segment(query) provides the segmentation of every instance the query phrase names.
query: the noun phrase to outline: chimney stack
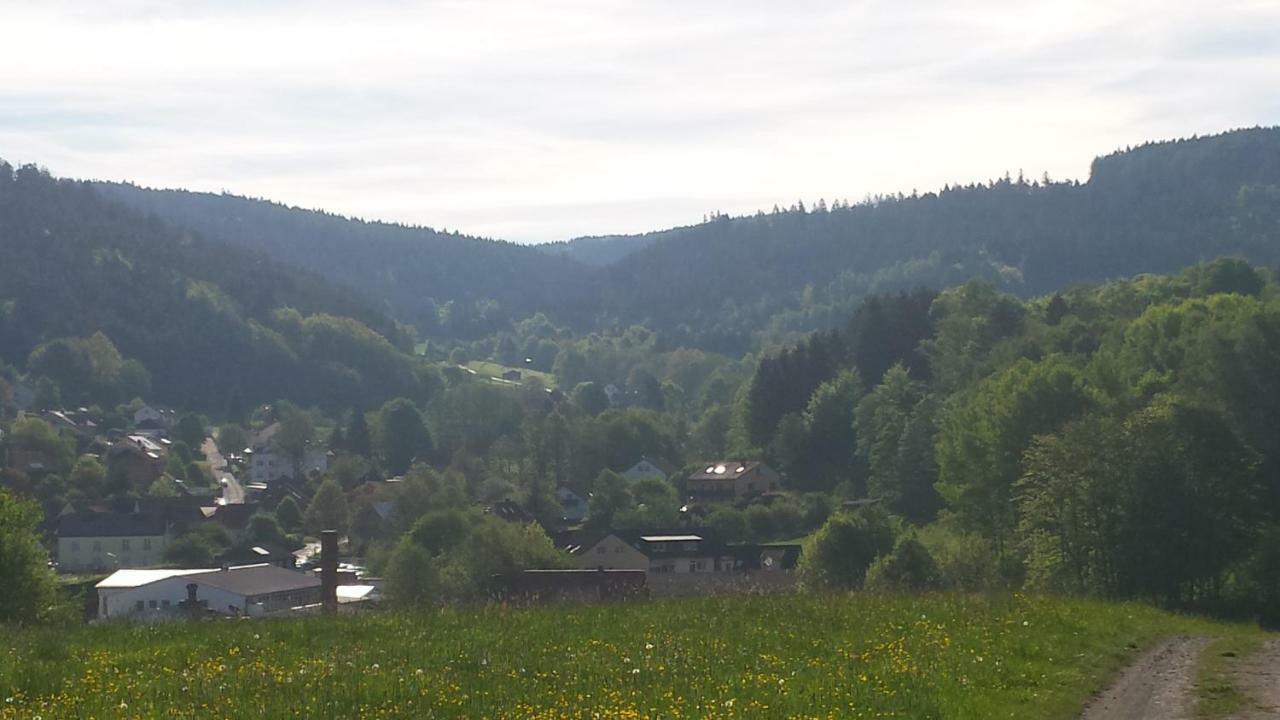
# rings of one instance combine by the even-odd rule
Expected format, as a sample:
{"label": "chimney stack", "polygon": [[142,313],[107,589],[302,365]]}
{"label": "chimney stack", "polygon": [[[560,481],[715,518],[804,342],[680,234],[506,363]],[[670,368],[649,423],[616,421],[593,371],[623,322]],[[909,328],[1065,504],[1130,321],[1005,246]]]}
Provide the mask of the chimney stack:
{"label": "chimney stack", "polygon": [[326,614],[337,613],[337,576],[338,554],[338,538],[336,530],[322,530],[321,535],[321,555],[320,564],[321,586],[323,609]]}

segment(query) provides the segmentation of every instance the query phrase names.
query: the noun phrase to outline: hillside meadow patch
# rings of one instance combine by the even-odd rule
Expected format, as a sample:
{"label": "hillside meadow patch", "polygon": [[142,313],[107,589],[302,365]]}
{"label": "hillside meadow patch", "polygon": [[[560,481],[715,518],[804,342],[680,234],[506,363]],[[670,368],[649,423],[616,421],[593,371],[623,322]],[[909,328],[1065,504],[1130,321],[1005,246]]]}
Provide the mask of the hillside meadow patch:
{"label": "hillside meadow patch", "polygon": [[152,625],[97,625],[74,629],[12,630],[0,656],[0,719],[131,718],[926,718],[1068,718],[1134,652],[1162,635],[1247,633],[1248,629],[1165,613],[1146,606],[1011,595],[992,597],[946,595],[908,597],[857,594],[674,600],[612,605],[449,609],[417,614],[384,613],[347,617]]}

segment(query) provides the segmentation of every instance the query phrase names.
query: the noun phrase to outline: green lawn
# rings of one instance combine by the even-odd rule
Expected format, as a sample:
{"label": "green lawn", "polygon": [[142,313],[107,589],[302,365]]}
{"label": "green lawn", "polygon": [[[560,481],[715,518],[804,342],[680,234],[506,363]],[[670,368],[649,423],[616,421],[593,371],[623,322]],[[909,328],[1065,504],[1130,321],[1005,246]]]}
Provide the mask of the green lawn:
{"label": "green lawn", "polygon": [[521,371],[523,380],[532,377],[539,379],[546,388],[557,388],[556,378],[553,374],[527,368],[512,367],[489,361],[470,361],[466,366],[481,376],[500,379],[503,374],[511,369]]}
{"label": "green lawn", "polygon": [[0,645],[0,718],[548,718],[1071,718],[1118,667],[1157,637],[1176,634],[1248,635],[1245,628],[1171,615],[1144,606],[1023,597],[810,595],[668,601],[602,606],[445,610],[416,615],[383,614],[327,619],[223,621],[157,626],[93,626],[69,630],[14,630]]}

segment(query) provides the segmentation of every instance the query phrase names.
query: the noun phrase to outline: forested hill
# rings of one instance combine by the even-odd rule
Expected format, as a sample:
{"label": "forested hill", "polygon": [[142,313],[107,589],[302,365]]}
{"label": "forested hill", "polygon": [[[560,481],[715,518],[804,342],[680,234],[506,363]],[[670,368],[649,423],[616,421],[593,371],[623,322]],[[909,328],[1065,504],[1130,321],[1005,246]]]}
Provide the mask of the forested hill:
{"label": "forested hill", "polygon": [[1149,144],[1096,159],[1088,183],[1012,178],[915,195],[874,198],[855,205],[818,203],[744,217],[719,216],[703,224],[639,235],[583,238],[539,249],[433,231],[349,219],[236,197],[99,184],[101,192],[220,241],[255,248],[282,262],[311,270],[380,299],[398,319],[415,324],[425,337],[472,339],[508,331],[512,322],[543,311],[555,322],[582,332],[645,324],[658,333],[663,347],[694,346],[736,355],[813,330],[838,327],[866,295],[920,286],[947,288],[978,277],[1026,297],[1076,284],[1147,272],[1169,272],[1223,255],[1239,255],[1264,265],[1280,261],[1280,128],[1238,130],[1213,137]]}
{"label": "forested hill", "polygon": [[593,275],[575,261],[562,255],[544,253],[530,246],[478,238],[430,229],[359,220],[243,197],[176,190],[151,190],[128,184],[93,183],[106,196],[185,227],[197,230],[210,239],[261,251],[280,262],[310,270],[384,302],[387,310],[429,335],[439,333],[457,337],[477,337],[503,328],[509,319],[521,319],[541,310],[581,326],[593,323],[592,304],[582,301],[592,296]]}
{"label": "forested hill", "polygon": [[[1078,283],[1148,272],[1169,272],[1222,255],[1240,255],[1265,265],[1280,262],[1280,127],[1235,131],[1212,137],[1150,144],[1097,159],[1087,184],[1013,178],[906,197],[879,198],[852,206],[796,208],[740,218],[722,216],[710,222],[661,234],[608,269],[606,307],[627,320],[647,320],[657,328],[687,327],[687,336],[673,339],[730,349],[749,346],[751,333],[834,327],[866,294],[922,285],[941,289],[977,277],[992,280],[1005,289],[1027,297]],[[637,238],[616,238],[615,243],[630,243]]]}
{"label": "forested hill", "polygon": [[417,393],[422,385],[407,351],[413,341],[389,318],[352,293],[300,271],[283,268],[258,253],[209,241],[107,200],[82,183],[55,179],[31,165],[16,169],[0,161],[0,360],[58,381],[67,402],[110,406],[141,394],[183,407],[233,410],[283,397],[305,402],[346,406],[374,398]]}

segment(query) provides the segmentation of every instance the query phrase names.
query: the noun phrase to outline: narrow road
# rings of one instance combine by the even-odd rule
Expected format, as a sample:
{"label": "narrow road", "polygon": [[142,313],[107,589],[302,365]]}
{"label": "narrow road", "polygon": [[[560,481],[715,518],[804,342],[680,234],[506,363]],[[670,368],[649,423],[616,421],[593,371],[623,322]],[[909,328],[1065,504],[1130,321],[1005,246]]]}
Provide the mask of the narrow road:
{"label": "narrow road", "polygon": [[201,449],[207,462],[213,470],[215,478],[222,488],[222,494],[218,501],[219,504],[244,504],[245,496],[244,489],[234,475],[227,471],[227,462],[220,452],[213,438],[209,437],[205,439]]}
{"label": "narrow road", "polygon": [[1166,640],[1140,656],[1113,684],[1086,707],[1081,720],[1189,720],[1194,717],[1194,687],[1197,663],[1202,650],[1211,642],[1211,638],[1199,637],[1179,637]]}

